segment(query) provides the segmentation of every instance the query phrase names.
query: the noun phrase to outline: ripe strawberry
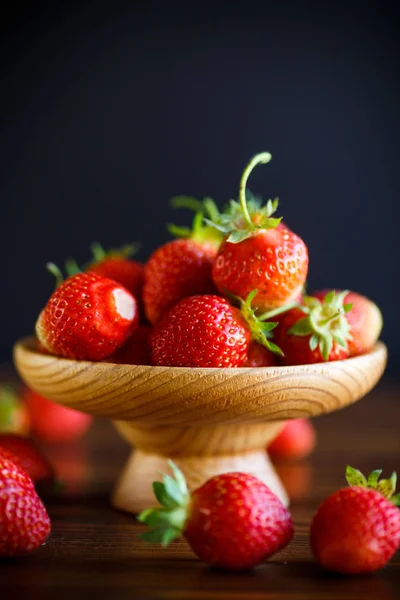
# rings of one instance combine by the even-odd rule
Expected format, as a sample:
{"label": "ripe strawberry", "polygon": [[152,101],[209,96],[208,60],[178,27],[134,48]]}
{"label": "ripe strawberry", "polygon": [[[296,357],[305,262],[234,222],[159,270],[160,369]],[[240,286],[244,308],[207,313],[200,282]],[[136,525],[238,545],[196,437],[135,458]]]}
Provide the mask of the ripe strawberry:
{"label": "ripe strawberry", "polygon": [[[371,350],[378,339],[382,329],[383,324],[382,315],[377,305],[369,299],[361,295],[354,292],[348,292],[344,298],[344,303],[352,305],[352,309],[346,313],[346,318],[349,324],[351,337],[349,337],[348,342],[349,355],[353,356],[365,353]],[[324,290],[314,293],[313,297],[317,298],[323,302],[330,290]],[[335,292],[340,294],[340,291]]]}
{"label": "ripe strawberry", "polygon": [[30,414],[32,433],[42,441],[49,443],[68,442],[76,439],[80,437],[84,434],[91,424],[93,419],[91,416],[69,408],[57,404],[27,388],[24,392],[23,397]]}
{"label": "ripe strawberry", "polygon": [[306,419],[294,419],[286,422],[282,430],[278,435],[271,443],[268,447],[268,452],[272,459],[285,460],[301,459],[311,454],[315,446],[316,440],[315,430],[312,424]]}
{"label": "ripe strawberry", "polygon": [[311,526],[311,546],[316,560],[328,570],[346,574],[359,574],[373,572],[383,567],[391,558],[400,546],[400,510],[396,507],[400,502],[400,494],[394,495],[397,474],[393,473],[389,480],[379,480],[380,470],[372,472],[367,479],[357,470],[347,467],[346,478],[351,487],[340,489],[325,500],[315,514]]}
{"label": "ripe strawberry", "polygon": [[272,156],[268,153],[262,153],[253,158],[244,171],[240,184],[239,195],[240,202],[231,201],[229,210],[208,221],[227,236],[220,248],[213,267],[213,280],[218,290],[223,294],[229,293],[244,298],[254,289],[259,290],[254,299],[254,304],[261,312],[282,306],[297,299],[302,291],[308,273],[308,251],[303,241],[276,218],[270,218],[279,205],[277,200],[269,200],[263,208],[257,199],[251,198],[246,202],[246,185],[249,174],[258,163],[268,163]]}
{"label": "ripe strawberry", "polygon": [[241,367],[246,362],[250,343],[252,338],[274,352],[280,353],[279,348],[265,337],[276,326],[273,322],[264,323],[259,321],[251,307],[255,291],[249,295],[246,302],[241,301],[241,310],[230,305],[227,300],[215,295],[192,296],[181,300],[167,312],[158,324],[154,327],[150,337],[152,365],[195,367]]}
{"label": "ripe strawberry", "polygon": [[95,273],[115,281],[124,287],[134,296],[137,301],[141,299],[144,276],[144,269],[143,265],[136,261],[130,259],[137,249],[136,245],[132,244],[116,250],[104,251],[100,244],[94,243],[91,247],[94,259],[89,265],[85,267],[85,271]]}
{"label": "ripe strawberry", "polygon": [[127,340],[138,324],[138,311],[136,301],[128,291],[114,281],[93,273],[79,273],[68,278],[57,288],[40,314],[36,326],[37,337],[44,347],[53,354],[79,360],[101,360],[111,355]]}
{"label": "ripe strawberry", "polygon": [[21,467],[31,478],[34,483],[49,481],[53,480],[54,474],[53,469],[49,462],[41,453],[32,441],[26,438],[13,434],[0,435],[0,452],[3,457],[12,460],[21,466]]}
{"label": "ripe strawberry", "polygon": [[2,385],[0,388],[0,433],[14,433],[22,435],[28,435],[30,426],[28,411],[25,406],[16,393],[11,385]]}
{"label": "ripe strawberry", "polygon": [[212,228],[203,225],[203,212],[197,212],[194,218],[192,229],[182,228],[170,225],[169,230],[174,235],[179,235],[182,239],[173,240],[158,248],[151,256],[145,265],[144,276],[143,299],[147,318],[152,325],[158,322],[167,309],[184,297],[200,294],[210,294],[216,292],[211,275],[213,262],[216,256],[221,239],[221,235]]}
{"label": "ripe strawberry", "polygon": [[144,365],[151,365],[149,338],[151,332],[151,328],[147,326],[139,326],[124,345],[111,357],[106,361],[121,364]]}
{"label": "ripe strawberry", "polygon": [[304,297],[302,308],[295,308],[283,314],[275,331],[275,340],[284,353],[283,363],[290,365],[316,363],[324,361],[340,360],[349,357],[348,341],[351,335],[350,326],[347,316],[353,305],[344,303],[347,293],[346,291],[336,294],[332,290],[322,301],[312,296]]}
{"label": "ripe strawberry", "polygon": [[195,554],[204,562],[221,568],[233,570],[249,569],[265,560],[288,544],[293,535],[293,526],[289,512],[265,484],[252,475],[245,473],[226,473],[212,478],[190,495],[184,477],[176,466],[170,462],[175,478],[165,475],[162,482],[155,482],[153,486],[155,494],[162,507],[146,510],[138,517],[139,521],[147,524],[151,529],[143,534],[143,538],[151,542],[160,542],[165,546],[183,533]]}
{"label": "ripe strawberry", "polygon": [[0,556],[5,557],[22,555],[38,548],[46,539],[50,533],[50,520],[45,508],[35,490],[32,480],[19,465],[0,454]]}
{"label": "ripe strawberry", "polygon": [[254,341],[252,341],[249,346],[246,362],[241,366],[255,368],[260,367],[264,367],[277,366],[278,364],[277,355],[268,350],[266,347]]}

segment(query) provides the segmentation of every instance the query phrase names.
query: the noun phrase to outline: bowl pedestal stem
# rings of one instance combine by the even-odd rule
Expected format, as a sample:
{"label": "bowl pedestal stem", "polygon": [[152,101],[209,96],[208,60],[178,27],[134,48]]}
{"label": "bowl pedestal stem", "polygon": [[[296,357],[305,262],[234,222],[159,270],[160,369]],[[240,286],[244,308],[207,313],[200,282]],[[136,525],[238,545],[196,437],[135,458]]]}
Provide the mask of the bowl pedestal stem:
{"label": "bowl pedestal stem", "polygon": [[283,422],[275,422],[248,424],[214,425],[198,427],[188,427],[144,426],[137,423],[116,420],[114,424],[122,436],[135,447],[117,483],[112,498],[112,505],[121,510],[135,514],[157,503],[152,490],[152,481],[161,480],[161,473],[170,473],[167,459],[172,459],[185,475],[190,489],[196,489],[212,476],[231,471],[241,471],[251,473],[263,481],[281,500],[287,507],[289,498],[271,462],[265,449],[267,445],[280,432]]}

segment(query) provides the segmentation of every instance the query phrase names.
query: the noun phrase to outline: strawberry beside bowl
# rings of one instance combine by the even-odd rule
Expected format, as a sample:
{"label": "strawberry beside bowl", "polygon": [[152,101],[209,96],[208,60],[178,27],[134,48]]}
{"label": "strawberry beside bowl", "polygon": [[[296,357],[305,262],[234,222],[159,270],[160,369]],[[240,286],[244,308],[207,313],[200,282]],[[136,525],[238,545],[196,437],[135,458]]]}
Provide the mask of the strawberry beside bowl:
{"label": "strawberry beside bowl", "polygon": [[66,359],[38,352],[34,338],[24,338],[14,346],[14,360],[19,373],[29,387],[56,402],[92,415],[110,418],[122,436],[135,448],[122,473],[113,493],[112,502],[115,507],[136,514],[153,503],[152,484],[161,472],[167,472],[167,458],[172,458],[185,474],[190,488],[197,488],[213,475],[231,471],[249,472],[262,480],[288,505],[287,495],[264,448],[277,435],[285,420],[302,417],[310,417],[340,409],[361,399],[376,385],[386,367],[387,349],[380,341],[366,354],[344,360],[306,365],[231,369],[140,366]]}

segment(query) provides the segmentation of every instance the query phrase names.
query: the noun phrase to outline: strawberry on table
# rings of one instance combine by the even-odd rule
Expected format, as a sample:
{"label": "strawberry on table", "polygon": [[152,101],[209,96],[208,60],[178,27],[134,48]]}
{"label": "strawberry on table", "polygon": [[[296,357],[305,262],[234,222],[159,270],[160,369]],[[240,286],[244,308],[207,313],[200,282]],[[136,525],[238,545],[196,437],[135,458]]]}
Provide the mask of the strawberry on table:
{"label": "strawberry on table", "polygon": [[14,389],[13,385],[0,385],[0,433],[14,433],[22,435],[28,435],[30,427],[30,424],[28,412],[25,406]]}
{"label": "strawberry on table", "polygon": [[112,280],[93,273],[79,273],[70,277],[59,285],[40,314],[36,326],[36,334],[41,344],[53,354],[67,358],[98,361],[112,355],[128,338],[138,326],[138,308],[135,298],[123,287]]}
{"label": "strawberry on table", "polygon": [[350,353],[349,348],[349,341],[351,337],[351,328],[347,315],[352,309],[352,304],[346,303],[347,291],[337,293],[331,291],[324,296],[323,301],[313,296],[304,297],[302,308],[294,308],[282,315],[275,331],[275,340],[284,353],[283,360],[285,364],[292,365],[316,363],[326,361],[340,360],[348,357]]}
{"label": "strawberry on table", "polygon": [[4,458],[8,458],[19,464],[24,471],[29,475],[35,484],[40,482],[51,481],[54,476],[54,470],[47,458],[42,454],[31,440],[15,434],[4,434],[0,436],[0,453]]}
{"label": "strawberry on table", "polygon": [[373,471],[367,479],[357,470],[347,466],[346,477],[351,487],[340,489],[326,499],[317,510],[311,525],[311,546],[315,557],[319,564],[328,570],[346,574],[357,574],[370,573],[383,567],[400,547],[400,494],[394,495],[397,477],[394,472],[389,480],[379,480],[381,470]]}
{"label": "strawberry on table", "polygon": [[[267,338],[275,326],[275,322],[261,322],[251,307],[256,291],[252,291],[245,302],[240,300],[240,309],[233,306],[225,299],[215,295],[197,295],[182,299],[165,314],[161,320],[153,329],[150,338],[152,365],[192,367],[239,367],[244,365],[248,357],[249,347],[252,339],[265,346],[268,350],[279,354],[281,349]],[[276,314],[277,310],[263,315],[264,319]]]}
{"label": "strawberry on table", "polygon": [[206,294],[215,293],[216,291],[211,275],[213,262],[216,256],[221,239],[221,235],[212,228],[203,224],[203,212],[197,212],[194,218],[192,229],[170,226],[170,232],[181,237],[162,245],[152,254],[145,265],[144,275],[143,299],[147,318],[152,325],[158,322],[167,309],[182,298],[197,294]]}
{"label": "strawberry on table", "polygon": [[[368,298],[355,292],[348,292],[344,297],[344,303],[352,306],[351,310],[345,314],[350,327],[350,336],[347,342],[350,356],[353,356],[365,353],[372,349],[378,339],[382,329],[383,321],[381,312],[376,304]],[[323,290],[313,294],[313,297],[323,301],[330,292],[329,290]],[[339,290],[335,293],[341,293]]]}
{"label": "strawberry on table", "polygon": [[298,460],[307,457],[314,449],[316,441],[316,434],[313,426],[308,419],[294,419],[286,422],[282,430],[278,435],[271,443],[268,447],[268,452],[271,458],[278,460]]}
{"label": "strawberry on table", "polygon": [[79,438],[87,431],[93,420],[92,416],[57,404],[28,388],[26,388],[23,394],[23,398],[29,411],[33,435],[44,442],[51,443],[58,443],[69,442]]}
{"label": "strawberry on table", "polygon": [[243,173],[239,190],[239,202],[231,201],[230,207],[224,214],[217,213],[215,217],[207,221],[226,236],[219,250],[213,268],[213,280],[218,290],[223,294],[229,293],[244,298],[254,289],[259,290],[254,299],[254,305],[261,311],[266,311],[297,300],[301,293],[306,280],[308,269],[308,254],[307,247],[301,239],[282,223],[280,218],[272,218],[272,214],[277,210],[278,200],[269,200],[264,207],[254,197],[246,202],[246,185],[249,174],[257,164],[269,162],[272,156],[268,153],[263,153],[255,156],[250,162]]}
{"label": "strawberry on table", "polygon": [[185,536],[194,553],[203,561],[213,566],[231,570],[250,569],[265,560],[288,544],[293,535],[293,526],[290,514],[280,501],[263,482],[250,474],[237,472],[227,473],[209,479],[206,483],[190,494],[187,488],[184,476],[174,464],[169,462],[175,478],[165,475],[162,482],[154,482],[153,487],[155,495],[162,507],[145,510],[137,519],[149,526],[149,530],[142,535],[145,540],[166,545],[181,535]]}
{"label": "strawberry on table", "polygon": [[0,450],[0,557],[20,556],[34,550],[44,543],[50,533],[51,526],[49,517],[46,510],[36,492],[31,478],[17,463],[2,455]]}

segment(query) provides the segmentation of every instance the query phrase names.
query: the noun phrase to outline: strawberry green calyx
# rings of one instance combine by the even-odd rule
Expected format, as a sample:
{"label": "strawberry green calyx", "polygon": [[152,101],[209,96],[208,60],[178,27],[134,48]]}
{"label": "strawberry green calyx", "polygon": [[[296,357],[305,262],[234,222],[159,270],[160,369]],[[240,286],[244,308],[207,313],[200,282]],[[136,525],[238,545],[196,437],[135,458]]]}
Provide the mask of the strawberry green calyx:
{"label": "strawberry green calyx", "polygon": [[264,313],[258,316],[252,306],[252,302],[259,290],[254,290],[247,296],[246,301],[236,297],[236,299],[239,303],[241,312],[249,326],[253,339],[273,353],[282,356],[284,355],[280,347],[273,343],[270,339],[272,330],[275,329],[278,323],[270,320],[274,317],[298,306],[297,302],[291,303]]}
{"label": "strawberry green calyx", "polygon": [[220,232],[210,225],[204,224],[204,215],[206,215],[211,219],[218,219],[219,211],[215,203],[211,198],[207,197],[201,201],[189,196],[176,196],[171,199],[170,203],[173,208],[185,208],[196,211],[192,224],[192,228],[179,226],[172,224],[167,224],[167,228],[170,234],[176,237],[190,239],[202,243],[208,243],[218,248],[222,242],[223,236]]}
{"label": "strawberry green calyx", "polygon": [[14,411],[18,408],[19,404],[18,397],[12,386],[8,385],[4,385],[0,387],[0,432],[5,430],[12,425]]}
{"label": "strawberry green calyx", "polygon": [[397,506],[400,506],[400,494],[395,494],[396,489],[397,477],[396,472],[393,472],[390,478],[378,480],[383,470],[375,470],[371,472],[367,478],[360,471],[349,466],[346,466],[346,480],[350,486],[357,486],[375,490],[381,493],[386,498]]}
{"label": "strawberry green calyx", "polygon": [[310,336],[310,348],[313,352],[318,346],[324,360],[328,360],[334,342],[338,343],[341,347],[347,348],[347,342],[352,339],[349,322],[346,318],[346,313],[352,309],[352,304],[344,304],[344,300],[349,292],[346,290],[336,294],[333,290],[327,294],[322,302],[318,299],[310,296],[303,299],[304,305],[298,306],[307,316],[296,322],[294,326],[290,328],[288,332],[290,335],[303,336]]}
{"label": "strawberry green calyx", "polygon": [[64,279],[64,277],[60,269],[56,264],[52,262],[48,262],[46,265],[46,269],[55,277],[56,281],[55,289],[56,289],[63,283]]}
{"label": "strawberry green calyx", "polygon": [[98,242],[93,242],[90,247],[93,257],[93,261],[89,264],[92,266],[105,260],[109,258],[118,258],[127,259],[133,257],[137,252],[140,247],[139,243],[135,242],[125,245],[119,248],[110,249],[106,251]]}
{"label": "strawberry green calyx", "polygon": [[252,158],[244,170],[240,181],[239,190],[239,202],[231,199],[228,209],[223,212],[213,216],[209,219],[205,219],[207,223],[214,227],[225,235],[228,235],[227,241],[231,243],[238,243],[246,239],[258,230],[265,229],[272,229],[278,226],[282,218],[271,218],[271,215],[277,210],[278,204],[278,199],[270,200],[262,207],[260,200],[252,195],[246,188],[247,182],[250,174],[256,165],[268,163],[272,157],[270,153],[265,152],[256,155]]}
{"label": "strawberry green calyx", "polygon": [[190,496],[184,475],[180,470],[172,461],[168,461],[174,477],[164,474],[162,482],[158,481],[153,483],[153,490],[155,495],[161,506],[147,509],[136,518],[142,523],[148,525],[149,529],[141,535],[142,539],[151,542],[160,543],[165,546],[175,539],[181,536],[190,511]]}

